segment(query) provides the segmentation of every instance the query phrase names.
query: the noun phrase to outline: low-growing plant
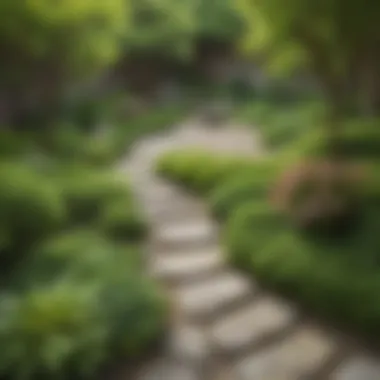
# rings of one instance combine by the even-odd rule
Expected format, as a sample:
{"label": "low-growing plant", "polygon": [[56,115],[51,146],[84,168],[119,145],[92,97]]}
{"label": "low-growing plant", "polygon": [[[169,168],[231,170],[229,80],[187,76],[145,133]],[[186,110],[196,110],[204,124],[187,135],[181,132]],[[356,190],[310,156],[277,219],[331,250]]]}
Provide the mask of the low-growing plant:
{"label": "low-growing plant", "polygon": [[64,198],[66,202],[70,218],[73,223],[80,224],[89,223],[97,221],[104,208],[108,203],[118,199],[123,198],[129,194],[128,188],[124,182],[113,175],[89,169],[74,168],[61,174],[56,180],[60,186]]}
{"label": "low-growing plant", "polygon": [[111,275],[98,277],[92,281],[73,280],[69,277],[57,280],[53,283],[31,287],[24,293],[8,295],[1,306],[0,321],[0,346],[5,348],[0,360],[0,374],[9,378],[21,378],[29,380],[60,378],[64,379],[75,378],[91,378],[114,357],[136,357],[151,344],[161,333],[164,323],[165,309],[162,297],[154,288],[151,283],[129,272],[125,272],[122,278],[120,269]]}
{"label": "low-growing plant", "polygon": [[122,199],[110,202],[104,209],[101,214],[99,222],[102,229],[109,237],[117,241],[138,242],[144,238],[146,234],[146,224],[142,217],[138,212],[132,201],[127,196],[126,199]]}
{"label": "low-growing plant", "polygon": [[3,230],[6,231],[8,241],[13,249],[20,248],[25,248],[40,241],[63,226],[66,218],[64,204],[63,200],[57,188],[45,178],[37,173],[29,166],[25,164],[11,163],[4,163],[0,165],[0,222]]}

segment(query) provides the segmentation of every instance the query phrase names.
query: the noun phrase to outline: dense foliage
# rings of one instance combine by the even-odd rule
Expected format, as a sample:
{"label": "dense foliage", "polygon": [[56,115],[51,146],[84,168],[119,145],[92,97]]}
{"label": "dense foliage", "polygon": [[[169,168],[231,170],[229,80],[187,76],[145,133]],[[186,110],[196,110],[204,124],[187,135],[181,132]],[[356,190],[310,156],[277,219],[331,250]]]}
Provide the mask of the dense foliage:
{"label": "dense foliage", "polygon": [[[237,165],[237,159],[218,157],[202,152],[192,151],[168,153],[158,161],[157,169],[161,174],[208,198],[212,210],[222,223],[224,240],[230,261],[264,283],[287,295],[295,298],[321,315],[375,338],[379,336],[379,297],[378,288],[380,281],[378,266],[379,190],[376,171],[370,171],[368,166],[343,166],[348,170],[340,170],[334,175],[321,164],[303,166],[304,170],[288,169],[289,164],[293,165],[295,157],[287,160],[280,156],[253,161],[246,160]],[[340,219],[330,213],[331,207],[313,226],[313,231],[302,228],[294,222],[287,210],[297,211],[299,205],[320,198],[322,188],[323,197],[328,193],[331,200],[344,203],[345,217]],[[337,225],[346,228],[347,214],[353,215],[354,224],[350,225],[349,234],[342,234],[335,229]],[[221,178],[212,174],[221,171],[225,174]],[[279,181],[279,175],[285,171],[286,175]],[[207,187],[200,185],[209,179]],[[286,210],[282,208],[283,202],[285,196]]]}
{"label": "dense foliage", "polygon": [[[166,302],[157,284],[147,279],[143,271],[143,258],[142,243],[146,236],[147,226],[134,200],[128,181],[109,167],[122,151],[110,151],[105,160],[99,164],[81,153],[95,137],[74,127],[66,130],[58,128],[45,135],[40,132],[3,132],[6,143],[1,147],[0,178],[0,295],[2,299],[0,307],[0,344],[3,354],[0,361],[0,377],[6,379],[52,379],[92,378],[117,360],[134,360],[145,353],[164,331],[167,315]],[[129,136],[125,129],[122,141],[117,140],[118,146],[128,143],[140,135]]]}
{"label": "dense foliage", "polygon": [[281,0],[241,0],[236,3],[247,21],[246,50],[259,52],[271,65],[281,69],[307,67],[317,79],[325,92],[326,98],[337,117],[349,107],[359,110],[367,114],[379,111],[379,95],[380,91],[378,70],[379,54],[379,32],[377,17],[380,9],[378,3],[368,1],[364,2],[348,2],[341,0],[326,1],[302,0],[285,1]]}

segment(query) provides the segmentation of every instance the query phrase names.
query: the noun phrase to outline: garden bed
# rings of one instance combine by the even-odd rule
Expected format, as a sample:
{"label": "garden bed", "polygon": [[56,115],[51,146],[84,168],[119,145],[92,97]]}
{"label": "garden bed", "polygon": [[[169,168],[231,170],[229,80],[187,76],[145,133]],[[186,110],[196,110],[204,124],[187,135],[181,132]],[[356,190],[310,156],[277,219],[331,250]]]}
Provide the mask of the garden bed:
{"label": "garden bed", "polygon": [[230,262],[239,267],[264,283],[299,301],[308,308],[313,310],[319,315],[364,334],[372,339],[380,336],[380,258],[379,254],[380,242],[380,221],[379,192],[371,178],[361,184],[361,219],[353,233],[336,239],[326,239],[320,236],[311,236],[300,231],[273,205],[269,195],[280,173],[288,166],[289,162],[274,157],[257,161],[243,161],[235,159],[219,158],[203,152],[188,151],[170,153],[161,158],[157,165],[157,170],[164,176],[190,189],[207,198],[214,214],[222,224],[222,233]]}

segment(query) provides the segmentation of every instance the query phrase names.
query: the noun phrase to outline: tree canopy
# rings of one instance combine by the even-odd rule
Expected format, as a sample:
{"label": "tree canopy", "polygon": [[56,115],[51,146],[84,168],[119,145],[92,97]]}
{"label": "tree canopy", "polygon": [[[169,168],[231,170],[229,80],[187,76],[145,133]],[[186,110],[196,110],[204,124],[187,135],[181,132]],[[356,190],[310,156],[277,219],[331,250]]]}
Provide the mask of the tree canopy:
{"label": "tree canopy", "polygon": [[238,0],[237,7],[245,18],[248,29],[245,38],[245,48],[250,52],[259,52],[266,57],[269,63],[269,67],[294,68],[301,65],[309,68],[318,78],[332,102],[336,103],[353,94],[356,102],[364,94],[369,100],[371,108],[380,107],[380,83],[376,68],[380,62],[380,31],[377,18],[380,11],[380,3],[367,0],[363,2],[338,0],[254,0]]}

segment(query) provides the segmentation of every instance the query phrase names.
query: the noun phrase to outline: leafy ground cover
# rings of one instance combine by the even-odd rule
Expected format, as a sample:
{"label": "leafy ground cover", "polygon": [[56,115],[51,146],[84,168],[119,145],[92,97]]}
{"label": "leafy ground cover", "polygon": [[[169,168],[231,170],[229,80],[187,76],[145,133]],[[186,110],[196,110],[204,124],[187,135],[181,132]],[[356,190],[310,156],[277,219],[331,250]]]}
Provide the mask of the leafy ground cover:
{"label": "leafy ground cover", "polygon": [[96,134],[73,127],[57,127],[50,131],[26,132],[2,131],[0,151],[0,302],[0,346],[2,350],[0,361],[0,377],[6,379],[73,379],[92,378],[110,363],[119,358],[127,358],[132,361],[144,354],[166,329],[167,307],[165,299],[158,286],[144,275],[142,243],[146,236],[147,226],[133,198],[128,181],[113,171],[111,165],[136,139],[149,132],[166,128],[183,116],[184,108],[167,108],[136,118],[126,126],[118,127],[109,132],[108,139],[97,139]]}

